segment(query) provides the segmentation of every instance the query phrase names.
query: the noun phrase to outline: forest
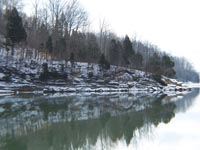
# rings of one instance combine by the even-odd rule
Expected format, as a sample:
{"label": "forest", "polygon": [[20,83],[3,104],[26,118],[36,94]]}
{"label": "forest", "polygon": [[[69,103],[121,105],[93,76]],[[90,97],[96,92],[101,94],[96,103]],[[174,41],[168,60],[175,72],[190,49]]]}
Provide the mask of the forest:
{"label": "forest", "polygon": [[[128,34],[121,37],[111,31],[104,19],[99,22],[99,29],[97,32],[91,31],[90,27],[91,23],[87,10],[80,4],[78,0],[46,0],[44,5],[41,0],[36,0],[32,3],[33,11],[34,12],[30,17],[23,11],[23,7],[26,7],[21,0],[0,0],[0,48],[4,48],[10,55],[14,54],[16,48],[27,49],[30,51],[37,51],[38,55],[42,53],[47,61],[56,60],[63,60],[73,62],[81,62],[98,63],[105,69],[109,69],[111,65],[130,68],[144,71],[159,75],[163,75],[183,81],[199,82],[199,74],[194,69],[191,63],[184,58],[175,57],[161,50],[156,46],[147,42],[131,39]],[[23,49],[21,52],[23,56]]]}

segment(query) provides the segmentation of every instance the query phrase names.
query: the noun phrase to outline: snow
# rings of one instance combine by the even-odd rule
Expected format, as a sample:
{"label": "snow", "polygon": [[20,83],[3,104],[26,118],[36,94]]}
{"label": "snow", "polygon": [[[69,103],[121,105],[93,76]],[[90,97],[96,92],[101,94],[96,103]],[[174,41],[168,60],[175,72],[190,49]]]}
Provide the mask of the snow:
{"label": "snow", "polygon": [[6,110],[4,108],[0,107],[0,113],[4,112]]}
{"label": "snow", "polygon": [[[5,76],[5,72],[7,71],[12,73],[11,78],[12,83],[10,85],[0,82],[1,87],[0,88],[0,93],[12,92],[17,92],[21,88],[24,90],[23,87],[28,86],[34,86],[35,89],[29,91],[19,91],[22,92],[29,92],[38,91],[42,90],[44,93],[53,92],[70,92],[68,93],[76,92],[117,92],[122,91],[127,92],[127,91],[131,92],[135,90],[138,91],[147,91],[152,92],[159,91],[163,92],[168,91],[183,90],[187,90],[187,86],[182,86],[182,83],[174,79],[172,79],[162,76],[162,80],[167,84],[167,86],[163,86],[151,78],[151,74],[141,71],[132,69],[128,69],[123,67],[111,66],[109,70],[100,70],[99,66],[98,64],[81,62],[75,62],[72,69],[70,61],[49,61],[45,59],[44,55],[40,54],[36,57],[35,57],[39,52],[35,50],[21,49],[15,49],[15,55],[13,56],[9,55],[9,60],[6,64],[6,57],[7,53],[2,48],[0,51],[0,57],[3,58],[0,64],[1,69],[0,72],[0,81]],[[39,76],[42,70],[42,63],[46,62],[48,65],[49,72],[55,72],[62,74],[62,70],[67,74],[67,78],[55,79],[51,79],[46,82],[40,81]],[[21,56],[21,51],[24,51],[24,56]],[[20,76],[24,76],[23,78]]]}
{"label": "snow", "polygon": [[0,95],[5,94],[10,94],[15,93],[11,90],[0,90]]}
{"label": "snow", "polygon": [[1,73],[0,74],[0,79],[3,79],[5,76],[5,74]]}
{"label": "snow", "polygon": [[130,74],[126,73],[125,73],[120,77],[126,81],[130,81],[134,79],[133,78]]}
{"label": "snow", "polygon": [[[28,60],[23,60],[20,66],[15,64],[15,60],[19,60],[19,58],[16,51],[16,57],[6,65],[4,60],[0,62],[0,67],[5,66],[18,69],[21,74],[24,73],[28,76],[24,80],[18,76],[12,75],[12,82],[0,82],[0,113],[6,113],[8,112],[14,114],[0,119],[0,137],[10,135],[14,132],[18,135],[23,132],[28,131],[37,130],[52,123],[59,122],[64,122],[74,120],[83,120],[99,118],[104,113],[108,113],[112,116],[120,115],[125,113],[142,111],[152,107],[154,101],[158,99],[160,95],[167,94],[166,98],[163,100],[163,104],[173,101],[177,101],[181,99],[181,95],[177,97],[177,95],[187,94],[188,89],[193,86],[182,85],[177,81],[163,76],[162,81],[171,81],[165,87],[152,79],[150,74],[137,70],[128,69],[121,67],[111,66],[111,69],[101,72],[98,64],[76,62],[75,68],[71,71],[70,62],[60,61],[62,62],[54,61],[48,62],[49,70],[53,70],[60,71],[62,65],[66,65],[64,69],[68,74],[68,79],[67,81],[60,79],[44,82],[38,81],[38,83],[32,82],[29,74],[38,75],[42,69],[41,63],[46,62],[42,57],[35,59],[32,57]],[[44,102],[47,106],[52,105],[60,109],[45,114],[45,113],[40,104]],[[35,94],[33,97],[28,98],[22,94],[16,95],[11,94],[23,93],[27,92],[31,92]],[[2,106],[9,104],[11,109],[7,110]],[[88,72],[92,72],[94,76],[90,79],[88,76]],[[3,77],[6,73],[0,72],[0,77]],[[0,51],[0,57],[5,54]],[[26,111],[21,111],[22,107]],[[92,109],[88,108],[92,105]]]}

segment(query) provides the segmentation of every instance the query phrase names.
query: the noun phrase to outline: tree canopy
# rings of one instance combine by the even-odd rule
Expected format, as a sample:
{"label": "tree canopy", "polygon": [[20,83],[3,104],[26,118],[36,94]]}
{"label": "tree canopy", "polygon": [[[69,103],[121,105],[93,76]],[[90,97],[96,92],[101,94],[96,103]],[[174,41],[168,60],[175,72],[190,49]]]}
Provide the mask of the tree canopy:
{"label": "tree canopy", "polygon": [[16,8],[13,8],[10,12],[8,9],[7,13],[7,17],[6,32],[6,39],[11,42],[12,46],[15,46],[13,45],[22,41],[25,41],[27,36],[26,32],[23,26],[22,19],[19,15],[19,14]]}

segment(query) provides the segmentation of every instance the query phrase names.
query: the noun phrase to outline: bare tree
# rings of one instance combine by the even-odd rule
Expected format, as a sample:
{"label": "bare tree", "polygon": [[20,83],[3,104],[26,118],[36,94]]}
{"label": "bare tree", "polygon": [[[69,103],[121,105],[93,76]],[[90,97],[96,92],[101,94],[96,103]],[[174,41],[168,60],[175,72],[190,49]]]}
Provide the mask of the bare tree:
{"label": "bare tree", "polygon": [[16,10],[21,10],[22,9],[24,4],[23,5],[23,0],[1,0],[1,2],[0,2],[2,7],[5,7],[5,9],[12,9],[14,7],[18,9]]}
{"label": "bare tree", "polygon": [[0,16],[2,16],[3,8],[3,0],[0,0]]}
{"label": "bare tree", "polygon": [[68,1],[56,0],[49,0],[48,2],[48,6],[51,17],[51,23],[54,28],[56,26],[56,22],[58,21],[60,16],[64,10],[66,6]]}
{"label": "bare tree", "polygon": [[[4,1],[0,0],[0,34],[4,34],[2,33],[5,31],[4,26],[3,13],[3,2]],[[1,41],[0,39],[0,43],[1,45]],[[0,36],[1,36],[2,35],[0,35]]]}
{"label": "bare tree", "polygon": [[72,0],[68,2],[67,8],[65,12],[66,20],[66,27],[69,35],[71,35],[72,31],[75,30],[73,31],[78,31],[79,29],[88,25],[88,16],[86,11],[81,7],[80,3],[76,0]]}
{"label": "bare tree", "polygon": [[105,54],[106,57],[107,55],[106,48],[107,48],[109,36],[110,34],[109,26],[105,19],[101,19],[103,20],[100,20],[99,25],[99,31],[100,29],[99,34],[99,45],[101,52],[101,53]]}
{"label": "bare tree", "polygon": [[34,24],[36,30],[38,27],[38,16],[39,10],[39,6],[40,2],[39,4],[40,0],[34,0],[33,5],[32,3],[34,10],[34,19],[35,23]]}

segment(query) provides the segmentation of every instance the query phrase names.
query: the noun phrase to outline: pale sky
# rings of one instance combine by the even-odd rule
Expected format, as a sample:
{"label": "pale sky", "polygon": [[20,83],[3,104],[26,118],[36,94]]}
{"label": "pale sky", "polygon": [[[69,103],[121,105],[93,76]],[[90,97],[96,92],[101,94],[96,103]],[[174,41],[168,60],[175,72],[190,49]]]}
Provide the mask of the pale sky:
{"label": "pale sky", "polygon": [[109,28],[118,35],[121,36],[128,34],[131,38],[135,36],[139,39],[143,41],[148,41],[153,44],[158,46],[162,50],[169,52],[173,55],[186,57],[189,61],[193,63],[195,68],[200,72],[200,59],[198,55],[200,51],[200,1],[198,0],[79,0],[88,12],[91,23],[91,27],[93,30],[97,30],[99,26],[99,20],[104,18],[109,25]]}
{"label": "pale sky", "polygon": [[105,18],[109,25],[112,30],[116,33],[121,36],[127,34],[131,37],[137,36],[140,39],[144,41],[148,41],[153,44],[157,45],[159,48],[172,54],[178,56],[183,56],[193,63],[196,69],[200,72],[200,59],[198,55],[200,51],[200,0],[79,0],[82,4],[90,14],[90,18],[93,26],[98,26],[99,18]]}

